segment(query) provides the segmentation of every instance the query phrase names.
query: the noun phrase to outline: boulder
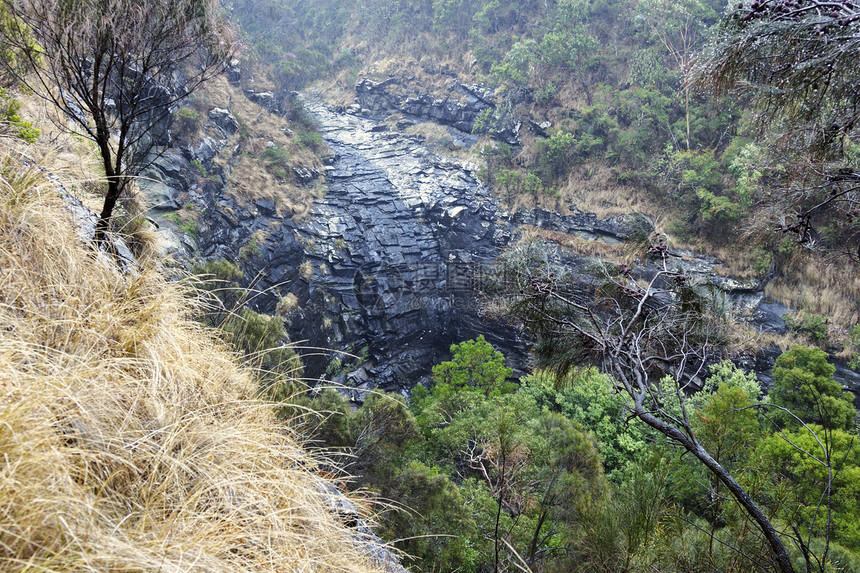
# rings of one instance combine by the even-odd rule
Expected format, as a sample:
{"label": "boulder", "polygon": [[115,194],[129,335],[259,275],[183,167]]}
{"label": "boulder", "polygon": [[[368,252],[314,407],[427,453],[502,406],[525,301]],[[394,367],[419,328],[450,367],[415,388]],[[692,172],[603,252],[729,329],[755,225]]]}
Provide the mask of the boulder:
{"label": "boulder", "polygon": [[234,134],[239,128],[239,124],[235,117],[227,109],[219,108],[213,108],[208,112],[208,116],[215,126],[228,136]]}

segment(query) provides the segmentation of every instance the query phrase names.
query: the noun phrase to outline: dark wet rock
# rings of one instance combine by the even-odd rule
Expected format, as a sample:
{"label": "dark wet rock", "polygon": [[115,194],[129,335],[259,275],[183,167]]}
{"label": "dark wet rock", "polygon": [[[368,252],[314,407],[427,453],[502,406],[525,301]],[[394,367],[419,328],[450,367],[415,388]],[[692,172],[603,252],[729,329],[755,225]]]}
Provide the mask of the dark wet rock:
{"label": "dark wet rock", "polygon": [[327,482],[320,482],[320,491],[323,496],[323,500],[330,512],[336,515],[352,531],[354,542],[363,552],[370,557],[373,563],[390,573],[409,573],[401,564],[400,558],[389,549],[364,519],[356,506],[349,499],[346,495]]}
{"label": "dark wet rock", "polygon": [[860,410],[860,372],[850,369],[844,360],[835,360],[834,364],[836,371],[834,374],[834,378],[843,385],[845,389],[853,393],[855,406]]}
{"label": "dark wet rock", "polygon": [[[398,78],[390,78],[384,81],[378,82],[364,78],[355,86],[357,106],[366,113],[378,117],[393,113],[398,113],[424,121],[429,121],[452,127],[465,134],[471,134],[476,119],[486,110],[495,108],[492,93],[479,85],[467,85],[457,82],[450,82],[447,97],[436,97],[426,93],[419,93],[406,82]],[[501,140],[515,145],[519,144],[519,124],[512,120],[505,120],[500,122],[497,129],[491,130],[491,134]],[[456,138],[464,145],[468,144],[468,139]]]}
{"label": "dark wet rock", "polygon": [[213,123],[228,136],[236,132],[239,128],[239,124],[235,117],[227,109],[219,108],[214,108],[208,112],[208,116]]}
{"label": "dark wet rock", "polygon": [[179,150],[173,149],[167,149],[158,155],[150,166],[150,169],[157,170],[152,174],[159,174],[163,180],[173,180],[181,188],[189,187],[194,177],[190,175],[190,166],[189,162]]}
{"label": "dark wet rock", "polygon": [[531,119],[529,121],[529,127],[532,132],[536,135],[540,137],[548,137],[547,130],[552,127],[552,122],[548,121],[538,121]]}
{"label": "dark wet rock", "polygon": [[311,182],[317,178],[321,174],[315,169],[309,169],[305,167],[301,166],[293,166],[293,171],[296,181],[303,184],[307,184]]}
{"label": "dark wet rock", "polygon": [[214,157],[223,146],[219,142],[209,135],[205,135],[196,147],[184,149],[186,157],[189,161],[198,161],[202,164],[208,167]]}
{"label": "dark wet rock", "polygon": [[138,181],[138,186],[140,190],[146,197],[150,209],[157,212],[170,211],[174,211],[180,209],[181,205],[177,198],[180,190],[165,183],[166,178],[155,169],[150,168],[144,171]]}
{"label": "dark wet rock", "polygon": [[522,123],[511,118],[498,122],[495,127],[491,128],[489,132],[492,137],[509,144],[513,146],[517,146],[521,144],[521,140],[519,135]]}
{"label": "dark wet rock", "polygon": [[258,199],[254,201],[254,204],[258,209],[261,214],[265,216],[272,216],[276,214],[276,206],[274,201],[267,199]]}
{"label": "dark wet rock", "polygon": [[275,96],[272,92],[257,92],[252,89],[248,89],[244,92],[248,99],[264,108],[271,113],[275,113],[279,111],[279,103]]}

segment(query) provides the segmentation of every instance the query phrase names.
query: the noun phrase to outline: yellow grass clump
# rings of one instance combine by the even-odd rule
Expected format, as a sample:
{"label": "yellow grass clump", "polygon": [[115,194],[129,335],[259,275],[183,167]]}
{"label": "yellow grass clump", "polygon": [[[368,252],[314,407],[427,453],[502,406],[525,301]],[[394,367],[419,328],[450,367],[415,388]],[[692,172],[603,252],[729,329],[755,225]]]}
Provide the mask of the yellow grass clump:
{"label": "yellow grass clump", "polygon": [[255,399],[255,383],[251,372],[242,369],[202,326],[189,319],[190,292],[187,286],[166,281],[154,269],[123,276],[79,240],[68,211],[50,182],[9,155],[0,156],[0,568],[5,572],[69,571],[184,572],[378,571],[357,547],[350,532],[329,509],[314,464],[273,416],[272,407]]}

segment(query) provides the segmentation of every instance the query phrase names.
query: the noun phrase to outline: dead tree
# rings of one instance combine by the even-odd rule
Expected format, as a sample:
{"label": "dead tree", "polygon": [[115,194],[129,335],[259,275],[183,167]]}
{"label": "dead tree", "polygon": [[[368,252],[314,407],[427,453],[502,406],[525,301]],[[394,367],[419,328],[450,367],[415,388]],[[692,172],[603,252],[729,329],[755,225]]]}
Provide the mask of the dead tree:
{"label": "dead tree", "polygon": [[535,351],[540,365],[563,374],[582,364],[596,365],[612,377],[614,388],[630,413],[694,456],[724,485],[765,537],[777,569],[787,573],[795,571],[783,541],[768,517],[735,478],[705,448],[695,434],[686,407],[686,394],[693,379],[700,374],[725,337],[727,324],[718,298],[705,287],[696,285],[678,269],[673,269],[666,243],[659,238],[651,243],[648,256],[653,263],[648,272],[635,273],[628,266],[604,263],[576,275],[568,268],[552,262],[541,244],[526,244],[513,248],[501,258],[496,275],[488,282],[487,289],[494,310],[522,322],[536,336]]}

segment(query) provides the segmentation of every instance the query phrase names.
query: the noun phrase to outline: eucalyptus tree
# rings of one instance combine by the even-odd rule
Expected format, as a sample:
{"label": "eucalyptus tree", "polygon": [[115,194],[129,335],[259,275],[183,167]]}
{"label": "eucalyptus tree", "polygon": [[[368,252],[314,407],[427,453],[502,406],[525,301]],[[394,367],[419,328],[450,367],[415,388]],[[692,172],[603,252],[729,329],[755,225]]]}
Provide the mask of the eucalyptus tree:
{"label": "eucalyptus tree", "polygon": [[685,147],[688,151],[691,147],[691,123],[690,118],[691,88],[687,78],[691,72],[693,59],[704,39],[707,26],[716,20],[716,12],[704,0],[646,0],[637,4],[634,22],[644,23],[663,48],[677,68],[681,79],[681,90],[683,94],[685,121]]}
{"label": "eucalyptus tree", "polygon": [[6,72],[16,75],[21,83],[53,104],[61,114],[58,123],[63,127],[94,141],[99,150],[106,179],[105,199],[96,228],[95,239],[99,245],[103,242],[116,203],[132,179],[151,163],[153,150],[166,136],[166,125],[171,107],[224,69],[232,57],[234,44],[231,31],[215,0],[44,0],[0,0],[5,11],[14,18],[14,25],[0,26],[0,39],[34,70],[31,74],[21,74],[16,67],[6,66]]}

